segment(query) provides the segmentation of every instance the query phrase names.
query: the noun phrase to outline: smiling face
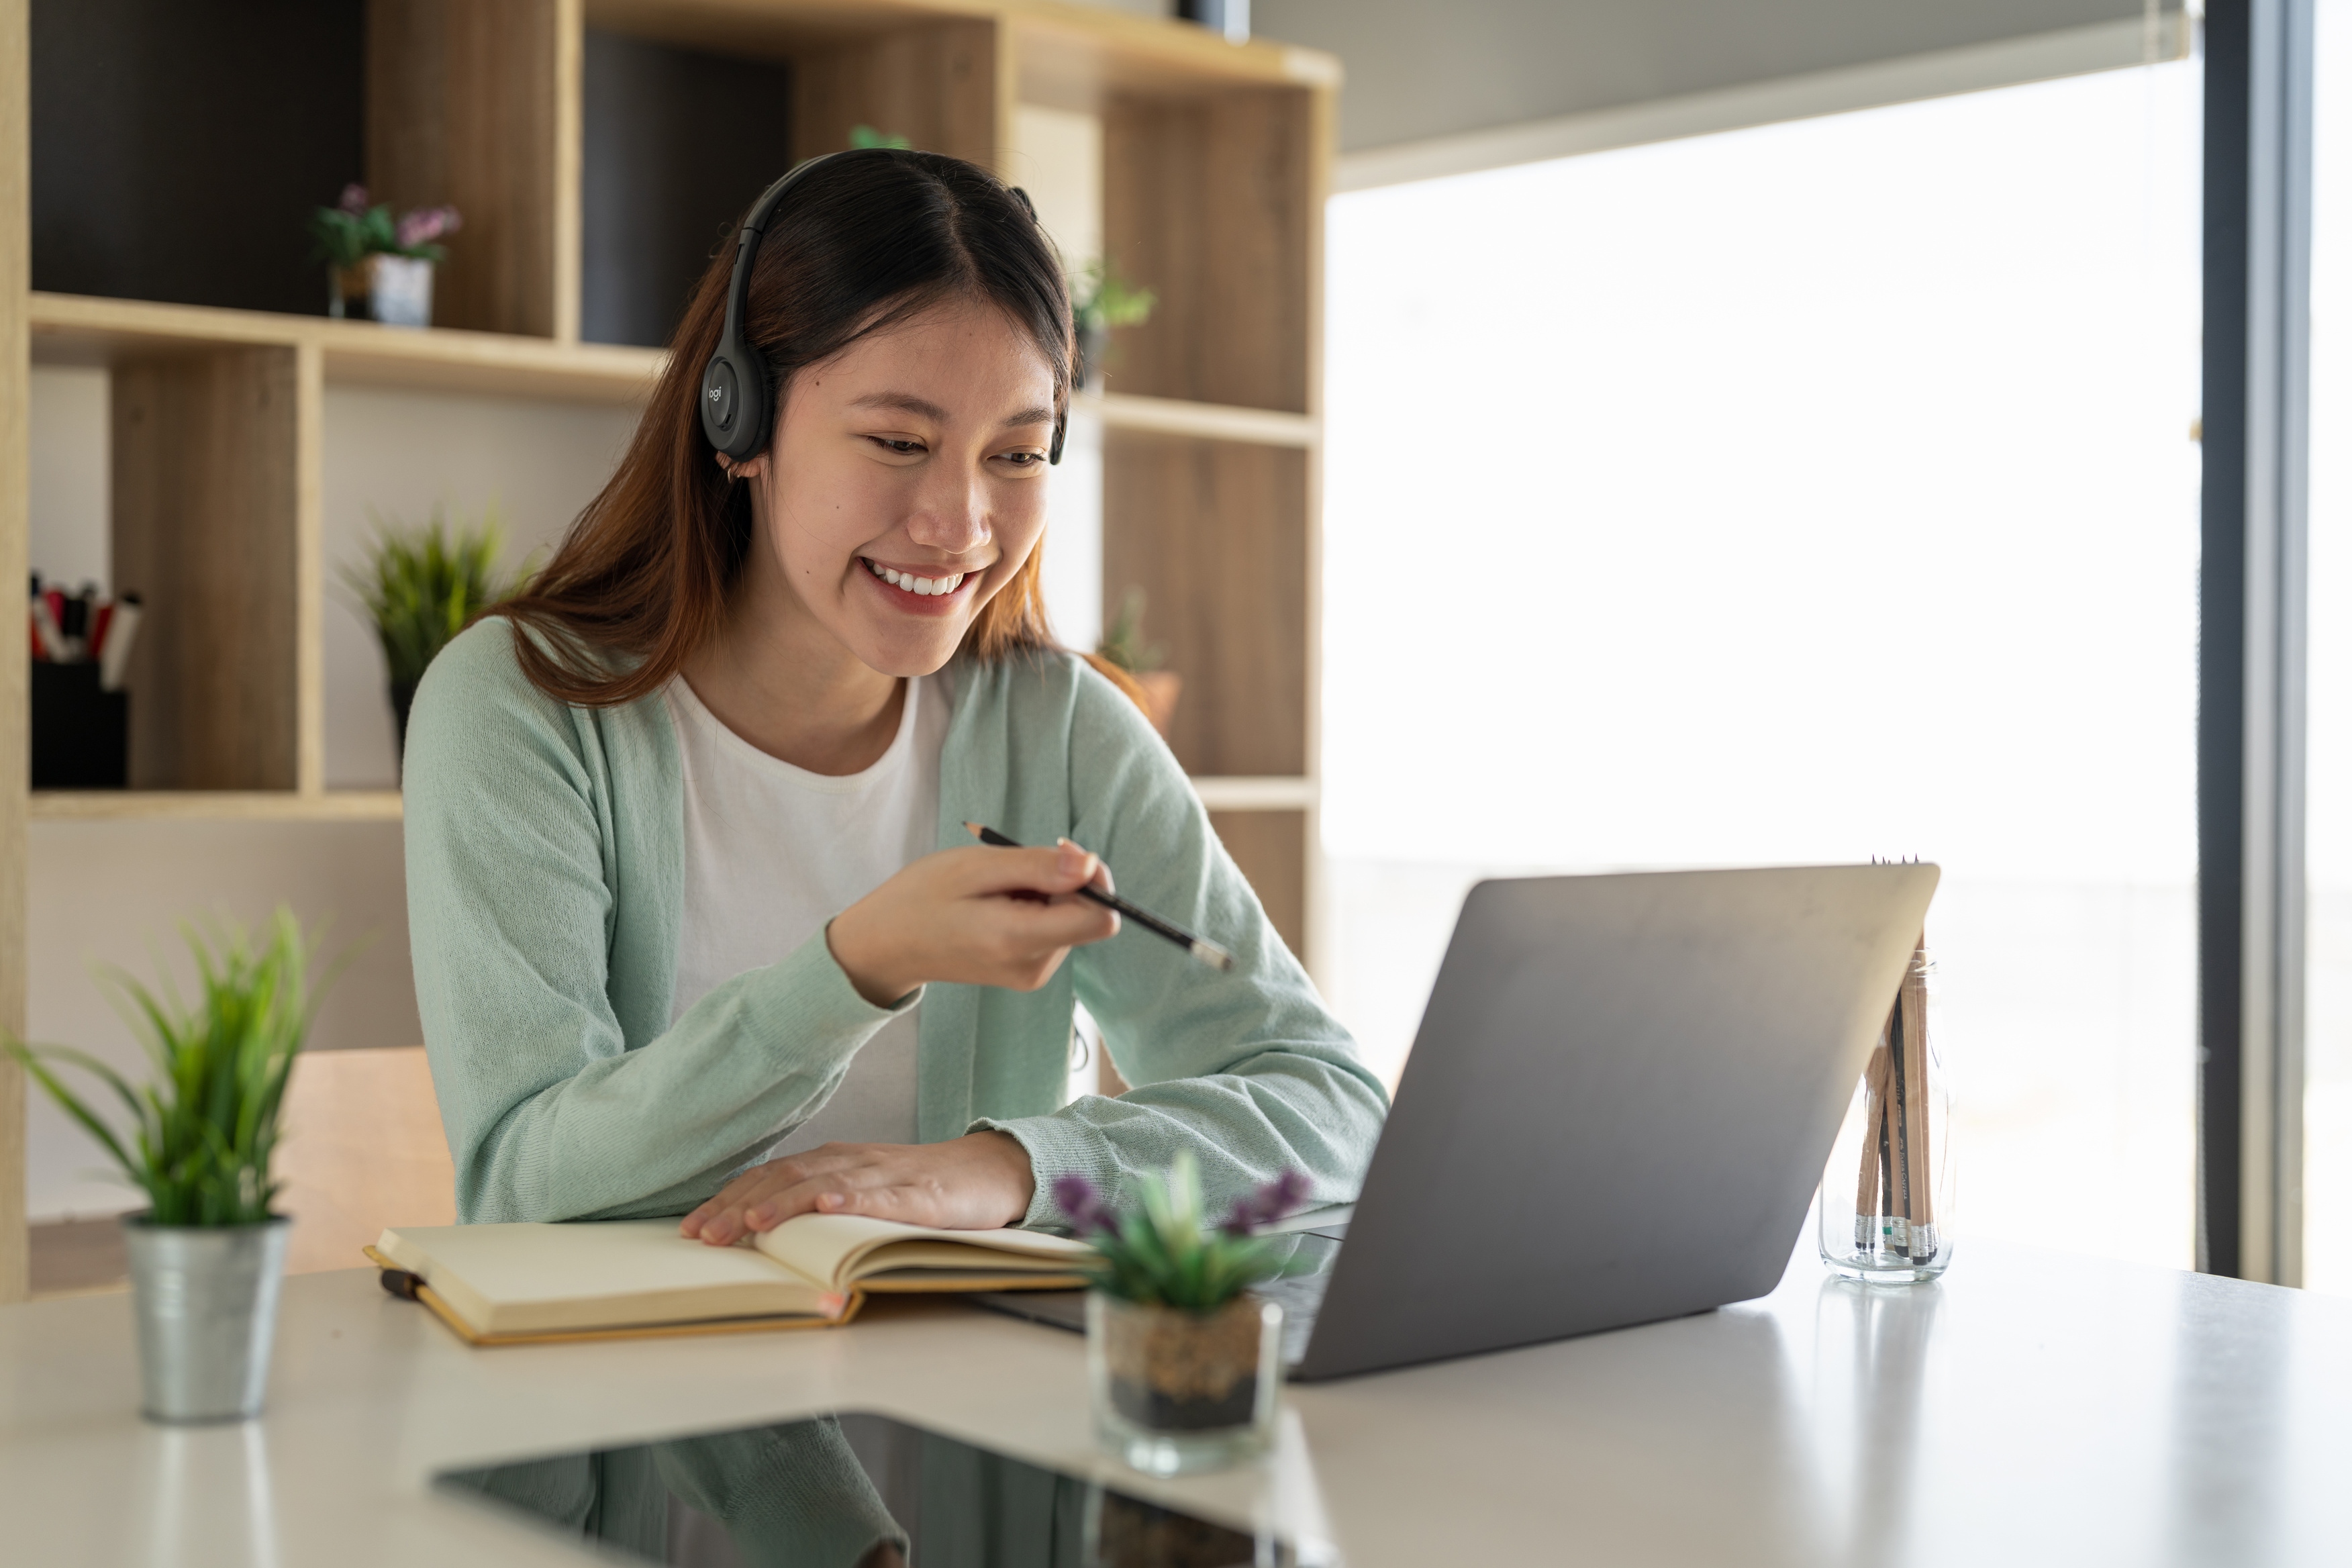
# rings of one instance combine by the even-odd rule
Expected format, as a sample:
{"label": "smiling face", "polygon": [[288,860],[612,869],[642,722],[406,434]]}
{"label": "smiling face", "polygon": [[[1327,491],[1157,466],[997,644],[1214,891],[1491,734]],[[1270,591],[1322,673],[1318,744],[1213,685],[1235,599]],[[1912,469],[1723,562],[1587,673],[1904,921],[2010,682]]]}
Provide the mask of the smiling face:
{"label": "smiling face", "polygon": [[832,360],[807,367],[790,379],[770,450],[732,470],[755,487],[756,537],[734,608],[799,642],[829,640],[877,673],[896,677],[932,673],[953,655],[982,607],[1013,578],[1034,549],[1045,526],[1045,478],[1054,419],[1055,375],[1044,353],[994,306],[959,300],[857,342]]}

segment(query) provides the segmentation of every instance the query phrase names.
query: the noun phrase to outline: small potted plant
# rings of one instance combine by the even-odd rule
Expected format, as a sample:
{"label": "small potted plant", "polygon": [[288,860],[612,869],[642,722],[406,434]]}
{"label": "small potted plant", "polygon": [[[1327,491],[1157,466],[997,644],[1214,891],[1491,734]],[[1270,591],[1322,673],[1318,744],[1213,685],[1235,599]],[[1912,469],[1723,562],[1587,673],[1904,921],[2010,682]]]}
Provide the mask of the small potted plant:
{"label": "small potted plant", "polygon": [[[242,927],[184,931],[201,983],[194,1005],[184,1005],[167,977],[161,997],[118,970],[111,980],[155,1067],[154,1079],[140,1089],[96,1057],[64,1047],[32,1048],[12,1038],[5,1047],[62,1109],[102,1146],[147,1200],[146,1209],[124,1217],[142,1368],[142,1413],[157,1422],[184,1423],[250,1418],[263,1405],[289,1220],[270,1211],[278,1188],[270,1174],[287,1082],[314,1016],[317,995],[306,983],[311,948],[289,911],[280,908],[255,943]],[[50,1064],[72,1065],[97,1078],[129,1111],[130,1128],[120,1131],[59,1079]]]}
{"label": "small potted plant", "polygon": [[396,754],[404,754],[405,733],[416,688],[432,658],[483,610],[521,590],[531,575],[528,564],[509,580],[500,578],[495,566],[502,552],[502,531],[494,504],[478,524],[450,526],[444,506],[436,505],[425,526],[411,530],[370,514],[376,530],[372,556],[364,566],[345,566],[342,574],[346,586],[358,597],[375,627],[385,658],[390,698],[395,721]]}
{"label": "small potted plant", "polygon": [[1141,586],[1129,586],[1118,612],[1106,628],[1095,650],[1097,658],[1125,672],[1143,691],[1145,711],[1154,728],[1166,737],[1183,683],[1181,674],[1161,668],[1167,656],[1164,645],[1146,643],[1142,626],[1147,595]]}
{"label": "small potted plant", "polygon": [[1139,1471],[1164,1476],[1215,1468],[1263,1452],[1271,1440],[1281,1377],[1281,1308],[1251,1293],[1253,1288],[1287,1272],[1279,1244],[1255,1233],[1297,1208],[1306,1195],[1306,1179],[1289,1171],[1245,1199],[1214,1229],[1203,1224],[1197,1164],[1189,1152],[1180,1152],[1165,1179],[1145,1177],[1134,1209],[1116,1215],[1085,1177],[1068,1174],[1055,1183],[1055,1196],[1076,1236],[1090,1242],[1099,1257],[1087,1305],[1089,1369],[1098,1432],[1107,1447]]}
{"label": "small potted plant", "polygon": [[311,227],[319,258],[329,268],[330,317],[369,319],[386,325],[422,329],[430,325],[434,267],[446,258],[446,247],[438,242],[461,227],[459,213],[451,205],[414,209],[395,220],[388,205],[371,205],[364,186],[350,184],[336,206],[315,209]]}
{"label": "small potted plant", "polygon": [[1078,390],[1099,389],[1110,330],[1145,324],[1158,302],[1154,290],[1129,284],[1108,261],[1097,259],[1087,264],[1073,282],[1072,293],[1077,350],[1075,384]]}

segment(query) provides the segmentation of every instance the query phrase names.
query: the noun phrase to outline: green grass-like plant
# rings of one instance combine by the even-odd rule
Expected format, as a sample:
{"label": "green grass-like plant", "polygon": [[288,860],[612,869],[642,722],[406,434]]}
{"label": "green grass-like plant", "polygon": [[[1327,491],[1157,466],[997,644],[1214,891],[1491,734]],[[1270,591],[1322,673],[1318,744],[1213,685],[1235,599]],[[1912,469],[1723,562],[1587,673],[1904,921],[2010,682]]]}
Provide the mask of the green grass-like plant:
{"label": "green grass-like plant", "polygon": [[[246,928],[231,923],[182,927],[200,979],[195,1003],[184,1004],[165,972],[160,995],[118,968],[100,973],[154,1064],[153,1081],[136,1089],[110,1066],[86,1052],[62,1047],[32,1047],[12,1037],[4,1046],[65,1111],[100,1143],[148,1199],[147,1223],[167,1226],[234,1226],[266,1222],[278,1189],[270,1175],[286,1084],[313,1020],[318,995],[306,981],[313,949],[291,913],[281,906],[255,940]],[[59,1079],[52,1065],[72,1066],[100,1081],[128,1110],[128,1128],[113,1127]]]}
{"label": "green grass-like plant", "polygon": [[1085,265],[1073,289],[1074,313],[1080,326],[1099,331],[1145,324],[1157,305],[1157,294],[1151,289],[1130,284],[1108,262],[1098,258]]}
{"label": "green grass-like plant", "polygon": [[1165,1178],[1148,1174],[1139,1182],[1138,1204],[1124,1214],[1114,1213],[1086,1177],[1071,1174],[1056,1180],[1054,1196],[1079,1237],[1091,1243],[1099,1258],[1092,1276],[1094,1288],[1128,1301],[1205,1313],[1223,1308],[1242,1292],[1289,1271],[1279,1242],[1255,1235],[1257,1228],[1294,1212],[1307,1197],[1307,1181],[1290,1170],[1242,1200],[1214,1229],[1205,1225],[1197,1163],[1190,1151],[1178,1152]]}
{"label": "green grass-like plant", "polygon": [[1165,661],[1167,651],[1164,645],[1147,643],[1142,626],[1147,596],[1140,586],[1131,585],[1125,595],[1119,610],[1103,632],[1096,649],[1097,656],[1133,675],[1157,670]]}
{"label": "green grass-like plant", "polygon": [[504,539],[494,504],[476,525],[459,519],[453,529],[445,505],[436,504],[425,527],[409,528],[370,513],[376,533],[367,563],[344,567],[341,575],[345,585],[358,597],[376,627],[393,687],[413,689],[434,657],[484,609],[522,589],[532,574],[528,564],[509,579],[496,571]]}

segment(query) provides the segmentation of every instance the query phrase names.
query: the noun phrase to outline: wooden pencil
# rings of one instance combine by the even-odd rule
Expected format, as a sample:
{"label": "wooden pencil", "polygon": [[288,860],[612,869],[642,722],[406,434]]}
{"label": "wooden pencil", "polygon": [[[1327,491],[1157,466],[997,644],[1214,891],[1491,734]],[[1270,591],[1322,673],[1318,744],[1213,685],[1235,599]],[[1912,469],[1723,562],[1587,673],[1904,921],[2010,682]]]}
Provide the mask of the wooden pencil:
{"label": "wooden pencil", "polygon": [[[1189,952],[1197,960],[1214,968],[1227,972],[1234,967],[1234,959],[1225,950],[1116,895],[1106,893],[1088,885],[1076,889],[1081,895],[1120,914]],[[992,828],[968,820],[963,826],[976,838],[992,847],[1023,847],[1018,842]]]}
{"label": "wooden pencil", "polygon": [[1927,1033],[1926,952],[1923,934],[1916,945],[1899,994],[1897,1011],[1902,1024],[1899,1065],[1903,1087],[1900,1111],[1905,1164],[1906,1217],[1916,1236],[1916,1245],[1910,1249],[1915,1258],[1933,1255],[1936,1247]]}
{"label": "wooden pencil", "polygon": [[1881,1132],[1886,1120],[1891,1057],[1887,1035],[1885,1028],[1869,1058],[1864,1077],[1865,1109],[1864,1121],[1864,1136],[1860,1156],[1855,1204],[1855,1245],[1858,1249],[1869,1250],[1878,1246],[1879,1220],[1884,1186],[1882,1177],[1884,1163]]}

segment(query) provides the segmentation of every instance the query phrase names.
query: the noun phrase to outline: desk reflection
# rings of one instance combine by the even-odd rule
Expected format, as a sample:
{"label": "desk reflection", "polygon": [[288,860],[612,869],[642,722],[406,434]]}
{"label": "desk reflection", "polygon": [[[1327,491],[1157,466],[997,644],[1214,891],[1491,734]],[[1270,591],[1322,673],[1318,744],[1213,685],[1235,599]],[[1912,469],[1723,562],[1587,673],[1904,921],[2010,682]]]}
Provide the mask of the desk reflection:
{"label": "desk reflection", "polygon": [[1913,1535],[1924,1382],[1935,1323],[1944,1300],[1939,1285],[1871,1286],[1833,1277],[1822,1279],[1815,1299],[1816,1464],[1826,1492],[1843,1500],[1829,1516],[1843,1523],[1844,1538],[1837,1561],[1859,1565],[1903,1560],[1903,1546]]}
{"label": "desk reflection", "polygon": [[1207,1521],[883,1417],[852,1414],[639,1446],[568,1455],[444,1475],[440,1485],[502,1505],[573,1537],[677,1568],[898,1568],[910,1562],[950,1568],[1222,1568],[1299,1562],[1285,1544]]}

